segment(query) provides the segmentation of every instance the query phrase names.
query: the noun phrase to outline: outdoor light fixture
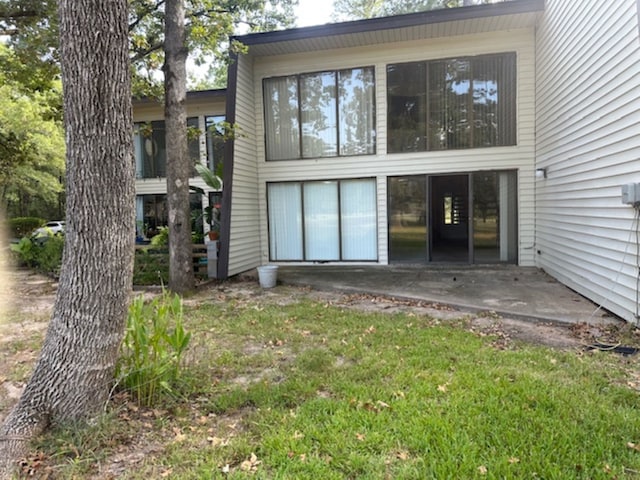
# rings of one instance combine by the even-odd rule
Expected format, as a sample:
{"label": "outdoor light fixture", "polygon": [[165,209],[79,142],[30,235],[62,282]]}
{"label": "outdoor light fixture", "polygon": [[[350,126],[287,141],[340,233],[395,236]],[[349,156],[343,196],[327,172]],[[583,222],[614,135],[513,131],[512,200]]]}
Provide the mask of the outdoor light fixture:
{"label": "outdoor light fixture", "polygon": [[547,169],[545,168],[539,168],[535,170],[535,174],[536,178],[547,178]]}

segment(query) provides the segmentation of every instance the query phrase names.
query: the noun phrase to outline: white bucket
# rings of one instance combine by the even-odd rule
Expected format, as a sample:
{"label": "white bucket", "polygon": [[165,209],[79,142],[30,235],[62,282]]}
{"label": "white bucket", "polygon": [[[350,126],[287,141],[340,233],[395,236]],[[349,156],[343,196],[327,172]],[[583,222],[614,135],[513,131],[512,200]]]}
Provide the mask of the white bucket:
{"label": "white bucket", "polygon": [[257,267],[258,274],[260,286],[263,288],[272,288],[276,286],[278,266],[274,265],[266,265]]}

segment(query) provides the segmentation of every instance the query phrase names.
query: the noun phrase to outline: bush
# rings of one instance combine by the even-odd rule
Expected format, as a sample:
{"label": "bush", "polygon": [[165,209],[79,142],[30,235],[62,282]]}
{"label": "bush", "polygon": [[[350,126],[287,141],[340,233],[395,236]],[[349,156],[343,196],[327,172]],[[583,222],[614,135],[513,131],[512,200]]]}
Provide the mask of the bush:
{"label": "bush", "polygon": [[182,300],[178,295],[163,291],[162,295],[148,302],[141,297],[137,297],[130,306],[125,337],[121,347],[121,353],[116,370],[116,380],[119,387],[132,392],[139,405],[150,406],[156,402],[161,394],[171,394],[179,377],[182,356],[189,343],[191,334],[184,331]]}
{"label": "bush", "polygon": [[40,237],[37,239],[24,237],[16,244],[11,244],[11,250],[16,253],[19,261],[25,266],[36,269],[46,274],[57,277],[59,275],[64,244],[64,235],[50,235],[47,237]]}
{"label": "bush", "polygon": [[35,217],[19,217],[7,220],[7,227],[10,235],[15,238],[19,238],[27,236],[37,228],[45,224],[45,220],[41,218]]}
{"label": "bush", "polygon": [[135,285],[167,285],[169,278],[169,254],[167,249],[146,248],[137,248],[135,252],[133,283]]}

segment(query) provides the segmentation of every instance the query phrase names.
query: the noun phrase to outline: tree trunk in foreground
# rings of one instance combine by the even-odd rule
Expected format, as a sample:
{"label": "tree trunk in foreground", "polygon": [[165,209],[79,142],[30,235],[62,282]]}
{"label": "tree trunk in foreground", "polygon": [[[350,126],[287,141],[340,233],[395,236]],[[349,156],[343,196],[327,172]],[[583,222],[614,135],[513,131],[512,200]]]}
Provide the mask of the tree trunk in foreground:
{"label": "tree trunk in foreground", "polygon": [[185,13],[183,0],[167,0],[165,6],[165,62],[164,66],[166,147],[167,169],[167,195],[169,242],[169,288],[176,293],[184,293],[194,288],[191,230],[191,221],[189,197],[189,179],[192,167],[188,154],[186,115],[186,66],[187,50],[185,40]]}
{"label": "tree trunk in foreground", "polygon": [[132,278],[135,215],[134,204],[134,174],[127,21],[128,9],[127,0],[59,0],[61,56],[67,152],[67,231],[58,292],[46,337],[33,374],[21,398],[0,429],[0,478],[11,478],[11,472],[28,447],[28,441],[52,424],[60,424],[88,419],[100,413],[108,398],[119,347],[124,330]]}

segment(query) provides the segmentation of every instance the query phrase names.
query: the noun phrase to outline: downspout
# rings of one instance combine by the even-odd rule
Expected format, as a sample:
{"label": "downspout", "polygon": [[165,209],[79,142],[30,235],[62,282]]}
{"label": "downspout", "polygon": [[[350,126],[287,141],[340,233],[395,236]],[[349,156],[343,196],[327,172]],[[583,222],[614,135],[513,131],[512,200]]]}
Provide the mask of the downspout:
{"label": "downspout", "polygon": [[[234,146],[235,142],[233,138],[226,140],[224,153],[223,168],[223,187],[221,209],[220,249],[217,267],[217,279],[227,279],[229,270],[230,232],[232,205]],[[231,125],[235,125],[236,111],[236,95],[237,87],[238,53],[233,51],[230,54],[230,63],[228,67],[228,74],[226,96],[225,100],[226,106],[225,121]],[[233,36],[230,40],[231,45],[234,40]]]}

